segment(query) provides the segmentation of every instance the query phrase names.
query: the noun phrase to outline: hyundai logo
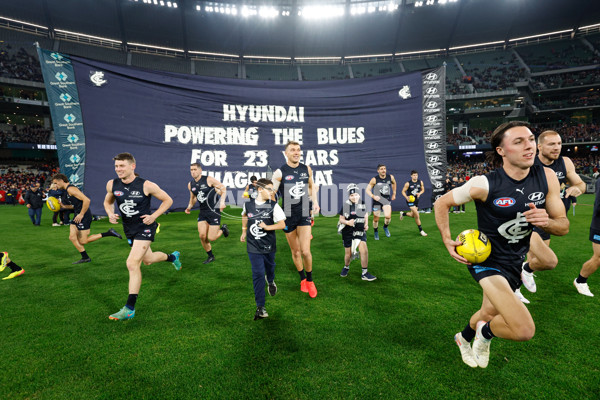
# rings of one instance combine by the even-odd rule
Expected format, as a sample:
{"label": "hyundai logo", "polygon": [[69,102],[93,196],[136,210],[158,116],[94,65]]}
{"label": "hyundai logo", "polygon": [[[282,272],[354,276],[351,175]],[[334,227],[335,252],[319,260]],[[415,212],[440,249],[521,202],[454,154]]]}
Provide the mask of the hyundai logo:
{"label": "hyundai logo", "polygon": [[432,149],[437,149],[439,145],[437,142],[435,142],[427,144],[427,148]]}
{"label": "hyundai logo", "polygon": [[544,197],[544,193],[542,192],[533,192],[535,193],[531,193],[528,197],[528,199],[535,202],[540,200]]}
{"label": "hyundai logo", "polygon": [[436,108],[438,105],[438,103],[434,101],[429,101],[431,102],[427,102],[427,108]]}
{"label": "hyundai logo", "polygon": [[438,162],[439,160],[439,156],[433,156],[429,157],[429,162],[433,163],[434,162]]}
{"label": "hyundai logo", "polygon": [[436,122],[437,120],[437,116],[433,115],[431,115],[426,118],[427,122]]}
{"label": "hyundai logo", "polygon": [[426,94],[431,95],[436,94],[438,90],[434,87],[429,87],[431,88],[427,88],[426,93]]}
{"label": "hyundai logo", "polygon": [[438,75],[434,73],[428,73],[425,77],[426,80],[436,80],[438,79]]}
{"label": "hyundai logo", "polygon": [[430,129],[426,131],[427,135],[435,135],[439,133],[440,132],[436,129]]}

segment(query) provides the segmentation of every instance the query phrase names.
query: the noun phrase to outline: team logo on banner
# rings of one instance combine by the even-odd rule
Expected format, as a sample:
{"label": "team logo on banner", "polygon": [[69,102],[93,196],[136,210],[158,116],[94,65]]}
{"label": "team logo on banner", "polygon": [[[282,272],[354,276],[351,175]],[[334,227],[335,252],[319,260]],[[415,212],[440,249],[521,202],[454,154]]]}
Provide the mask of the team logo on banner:
{"label": "team logo on banner", "polygon": [[107,80],[104,79],[104,73],[101,71],[90,71],[90,80],[95,86],[100,87],[107,83]]}
{"label": "team logo on banner", "polygon": [[408,85],[404,85],[402,89],[399,90],[399,96],[403,98],[401,99],[407,99],[411,97],[410,87]]}

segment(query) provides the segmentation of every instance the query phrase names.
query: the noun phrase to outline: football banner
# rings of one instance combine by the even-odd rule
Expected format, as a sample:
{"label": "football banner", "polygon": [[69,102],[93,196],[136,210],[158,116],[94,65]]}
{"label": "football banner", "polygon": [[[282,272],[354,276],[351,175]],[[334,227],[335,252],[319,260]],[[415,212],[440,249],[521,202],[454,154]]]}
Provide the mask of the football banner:
{"label": "football banner", "polygon": [[38,47],[37,50],[40,62],[50,109],[61,172],[67,176],[72,184],[83,190],[86,147],[82,115],[74,73],[69,56],[63,54],[42,49]]}
{"label": "football banner", "polygon": [[[445,123],[439,111],[445,109],[443,69],[359,79],[328,81],[263,81],[206,77],[154,71],[107,63],[71,56],[85,130],[85,192],[92,200],[93,214],[104,214],[102,206],[107,181],[116,177],[112,158],[118,153],[129,152],[137,158],[136,173],[156,183],[173,198],[176,211],[186,208],[190,197],[187,187],[190,178],[190,163],[200,162],[204,175],[213,176],[227,187],[227,204],[241,205],[245,200],[242,195],[251,176],[266,177],[285,163],[284,146],[290,140],[301,143],[303,157],[301,161],[311,167],[315,184],[319,186],[319,201],[323,215],[335,215],[346,198],[346,185],[356,182],[363,190],[377,173],[377,166],[384,163],[397,182],[397,198],[392,203],[393,210],[408,209],[400,193],[412,170],[417,170],[427,189],[419,204],[423,208],[431,206],[432,188],[445,173]],[[422,92],[430,87],[438,87],[438,93],[430,93],[426,99]],[[435,114],[439,119],[434,126],[424,118]],[[433,153],[426,153],[432,143],[438,144]],[[364,198],[369,206],[372,200],[368,196]]]}

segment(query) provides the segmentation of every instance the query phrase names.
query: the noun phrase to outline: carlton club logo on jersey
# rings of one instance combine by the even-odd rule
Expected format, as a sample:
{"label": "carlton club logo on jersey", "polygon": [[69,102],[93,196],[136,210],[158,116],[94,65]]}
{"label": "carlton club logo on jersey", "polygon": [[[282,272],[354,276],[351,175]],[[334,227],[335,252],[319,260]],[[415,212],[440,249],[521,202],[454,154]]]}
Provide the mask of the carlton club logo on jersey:
{"label": "carlton club logo on jersey", "polygon": [[531,232],[531,230],[525,216],[520,212],[518,212],[516,218],[505,223],[498,227],[498,231],[502,236],[508,240],[508,243],[518,243],[522,239],[526,238]]}
{"label": "carlton club logo on jersey", "polygon": [[288,181],[294,179],[294,176],[293,175],[289,175],[284,178],[287,182]]}
{"label": "carlton club logo on jersey", "polygon": [[124,195],[125,194],[121,191],[115,191],[113,192],[114,196],[119,197]]}
{"label": "carlton club logo on jersey", "polygon": [[502,198],[498,198],[493,201],[493,204],[499,207],[500,207],[504,208],[513,206],[516,202],[514,198],[508,197],[504,197]]}
{"label": "carlton club logo on jersey", "polygon": [[294,186],[289,189],[289,192],[293,199],[300,199],[305,193],[304,189],[306,185],[302,182],[296,182]]}
{"label": "carlton club logo on jersey", "polygon": [[132,200],[125,200],[119,207],[122,213],[128,217],[131,217],[140,213],[138,210],[133,210],[136,205],[136,203]]}
{"label": "carlton club logo on jersey", "polygon": [[197,196],[196,196],[199,203],[204,203],[207,199],[207,197],[205,197],[203,192],[198,192]]}
{"label": "carlton club logo on jersey", "polygon": [[267,233],[263,231],[263,229],[259,227],[260,223],[262,223],[262,221],[261,220],[257,220],[250,228],[249,230],[251,235],[257,240],[267,235]]}

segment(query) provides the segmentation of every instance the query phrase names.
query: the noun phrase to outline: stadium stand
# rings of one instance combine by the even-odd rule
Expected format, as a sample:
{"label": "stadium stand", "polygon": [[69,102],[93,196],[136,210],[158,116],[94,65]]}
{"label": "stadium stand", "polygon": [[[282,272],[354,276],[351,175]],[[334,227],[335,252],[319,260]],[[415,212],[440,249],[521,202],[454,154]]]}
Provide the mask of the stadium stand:
{"label": "stadium stand", "polygon": [[39,125],[31,125],[27,126],[4,124],[0,124],[0,144],[9,143],[27,143],[48,144],[51,132],[52,131]]}
{"label": "stadium stand", "polygon": [[104,47],[96,46],[89,44],[83,44],[65,40],[60,40],[59,45],[59,51],[64,53],[88,58],[111,63],[118,64],[125,64],[127,60],[126,52],[116,49],[111,49]]}
{"label": "stadium stand", "polygon": [[534,90],[544,90],[591,85],[600,83],[600,70],[586,70],[582,71],[570,72],[548,75],[541,75],[532,77],[530,81],[531,85]]}
{"label": "stadium stand", "polygon": [[373,63],[359,63],[351,64],[351,69],[352,69],[354,78],[361,78],[370,77],[389,74],[394,73],[401,73],[402,70],[399,64],[395,62],[377,62]]}
{"label": "stadium stand", "polygon": [[6,163],[0,164],[0,190],[6,191],[15,186],[18,191],[27,189],[31,184],[39,182],[43,188],[48,177],[59,171],[58,165],[55,163],[48,163],[44,162],[38,163],[31,162],[23,163],[17,163],[13,161]]}
{"label": "stadium stand", "polygon": [[506,90],[514,87],[514,82],[526,80],[525,75],[525,69],[519,65],[515,55],[508,51],[491,51],[471,54],[466,54],[457,56],[467,76],[466,79],[472,78],[473,85],[477,92],[496,91]]}
{"label": "stadium stand", "polygon": [[329,80],[335,80],[348,79],[350,78],[349,73],[348,66],[344,65],[310,64],[304,64],[299,67],[302,75],[302,80],[312,81]]}
{"label": "stadium stand", "polygon": [[578,39],[573,40],[563,40],[541,43],[519,47],[516,50],[530,68],[532,73],[555,69],[571,68],[586,65],[599,64],[599,57],[594,53]]}
{"label": "stadium stand", "polygon": [[172,57],[147,54],[132,52],[131,63],[134,66],[145,68],[180,73],[184,73],[191,74],[191,66],[190,61],[183,58]]}
{"label": "stadium stand", "polygon": [[260,80],[289,81],[298,80],[298,70],[296,65],[282,65],[260,64],[245,64],[246,72],[246,79]]}
{"label": "stadium stand", "polygon": [[238,64],[229,62],[210,61],[204,60],[194,60],[195,68],[195,73],[199,75],[216,77],[233,78],[238,78]]}

